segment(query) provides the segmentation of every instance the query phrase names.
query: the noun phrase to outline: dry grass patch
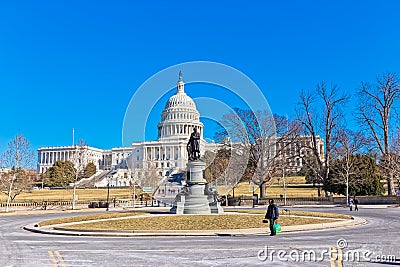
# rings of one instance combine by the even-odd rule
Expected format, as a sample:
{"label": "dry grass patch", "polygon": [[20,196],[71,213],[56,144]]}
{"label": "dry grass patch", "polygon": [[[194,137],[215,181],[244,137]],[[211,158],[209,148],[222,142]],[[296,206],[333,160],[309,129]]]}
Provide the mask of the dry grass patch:
{"label": "dry grass patch", "polygon": [[[61,189],[59,190],[33,190],[30,192],[24,192],[17,196],[14,202],[47,201],[72,200],[73,194],[73,189]],[[107,188],[101,188],[99,189],[77,189],[76,193],[78,196],[79,200],[86,200],[107,199]],[[122,198],[132,198],[133,190],[129,188],[110,188],[110,199],[115,197],[119,199]],[[0,201],[6,201],[7,197],[5,194],[0,194]]]}
{"label": "dry grass patch", "polygon": [[[281,215],[285,215],[304,216],[308,216],[325,218],[342,219],[352,219],[352,217],[348,215],[322,212],[318,212],[300,211],[289,211],[291,210],[286,211],[280,208],[279,213]],[[238,212],[242,213],[259,214],[264,214],[265,216],[266,210],[243,210],[233,209],[231,210],[225,210],[225,212]]]}
{"label": "dry grass patch", "polygon": [[[285,177],[287,187],[286,192],[287,197],[314,197],[318,196],[318,189],[310,187],[310,184],[306,184],[305,176],[295,176],[291,177]],[[273,177],[269,182],[267,186],[267,193],[268,197],[278,197],[284,194],[283,183],[282,179],[278,179],[277,177]],[[252,188],[248,182],[240,182],[235,189],[235,196],[245,195],[246,196],[252,196],[253,192],[253,188]],[[226,191],[226,187],[222,186],[217,187],[219,193],[223,195]],[[259,194],[259,188],[256,186],[254,189],[254,194]],[[229,193],[231,196],[233,193],[231,189],[230,188]],[[296,187],[289,187],[294,186]]]}
{"label": "dry grass patch", "polygon": [[80,216],[76,216],[64,218],[55,219],[44,221],[39,223],[39,226],[46,226],[50,225],[67,223],[76,222],[88,221],[92,220],[107,219],[124,217],[141,215],[148,214],[144,212],[106,212],[108,213],[95,214]]}
{"label": "dry grass patch", "polygon": [[[254,215],[233,215],[224,214],[220,215],[178,215],[156,216],[137,218],[133,218],[98,222],[79,224],[68,226],[68,229],[76,229],[83,230],[87,229],[96,230],[113,230],[124,231],[147,230],[159,231],[162,230],[211,230],[234,229],[263,228],[267,228],[268,224],[262,223],[264,216],[256,214]],[[312,218],[286,217],[279,218],[279,223],[283,226],[296,225],[311,224],[326,223],[335,221],[335,220]]]}

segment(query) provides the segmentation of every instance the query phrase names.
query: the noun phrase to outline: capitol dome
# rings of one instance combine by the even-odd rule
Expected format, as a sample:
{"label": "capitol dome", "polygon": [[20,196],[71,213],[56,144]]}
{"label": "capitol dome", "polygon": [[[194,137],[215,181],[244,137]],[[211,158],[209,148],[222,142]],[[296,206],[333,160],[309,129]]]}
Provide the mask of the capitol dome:
{"label": "capitol dome", "polygon": [[175,94],[169,98],[161,115],[161,121],[158,125],[158,139],[171,138],[177,138],[188,139],[194,128],[196,128],[200,133],[202,137],[203,133],[203,124],[199,121],[200,115],[192,98],[189,97],[184,91],[184,84],[182,80],[182,71],[179,74],[179,79],[177,83],[177,89]]}

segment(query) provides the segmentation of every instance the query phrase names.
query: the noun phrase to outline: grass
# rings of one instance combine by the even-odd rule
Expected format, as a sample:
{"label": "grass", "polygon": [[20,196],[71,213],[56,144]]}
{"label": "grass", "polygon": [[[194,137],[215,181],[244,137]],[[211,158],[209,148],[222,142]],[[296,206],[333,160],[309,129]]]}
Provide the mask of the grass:
{"label": "grass", "polygon": [[[290,216],[288,215],[299,216],[308,216],[325,218],[344,219],[351,219],[352,217],[348,215],[340,214],[336,214],[323,212],[319,212],[299,211],[292,211],[288,210],[286,211],[281,209],[279,212],[280,215],[285,215]],[[245,210],[233,209],[231,210],[225,210],[225,212],[237,212],[255,214],[264,214],[267,212],[264,210]]]}
{"label": "grass", "polygon": [[[127,218],[123,219],[123,217],[134,216],[146,214],[145,212],[117,212],[87,215],[56,219],[44,221],[38,225],[45,226],[74,222],[84,222],[86,223],[64,226],[69,229],[88,230],[108,230],[112,231],[119,230],[124,231],[147,230],[155,231],[166,230],[210,230],[233,229],[261,228],[268,227],[262,221],[264,217],[265,211],[261,210],[230,210],[230,213],[217,215],[168,215],[154,216],[135,218]],[[333,222],[339,219],[351,219],[351,216],[346,215],[316,212],[292,211],[289,214],[294,216],[280,216],[279,223],[284,226],[325,223]],[[110,219],[113,218],[122,218],[115,220],[109,220],[97,222],[86,222],[88,221],[102,219]],[[281,210],[281,215],[289,215],[288,211]],[[296,216],[311,216],[313,217],[298,217]]]}
{"label": "grass", "polygon": [[[61,200],[66,201],[72,201],[73,189],[60,189],[58,190],[33,190],[30,192],[24,192],[17,196],[14,202],[51,201],[57,201]],[[317,188],[312,188],[310,184],[306,184],[305,178],[301,176],[295,176],[291,177],[286,177],[285,179],[287,187],[286,192],[287,197],[315,197],[319,194]],[[104,200],[107,196],[107,188],[102,188],[100,189],[77,189],[76,193],[79,200]],[[282,180],[275,177],[267,184],[267,197],[278,197],[282,194],[283,196],[283,184]],[[116,198],[121,199],[132,199],[133,191],[129,188],[110,188],[110,199]],[[235,196],[245,195],[250,196],[253,194],[253,190],[250,186],[248,182],[240,182],[234,190]],[[225,188],[222,186],[218,186],[218,191],[221,195],[225,195]],[[0,194],[0,202],[5,202],[8,197],[4,194]],[[259,194],[259,190],[257,186],[254,189],[254,193]],[[233,195],[232,189],[228,194]],[[137,194],[140,193],[138,189]]]}
{"label": "grass", "polygon": [[[233,229],[266,228],[269,226],[262,222],[264,215],[233,215],[223,214],[221,215],[179,215],[157,216],[123,219],[71,225],[67,226],[68,229],[87,230],[87,229],[96,230],[115,230],[124,231],[147,230],[157,231],[166,230],[212,230]],[[283,226],[325,223],[333,222],[337,220],[331,219],[308,218],[296,217],[283,217],[279,219],[279,223]]]}
{"label": "grass", "polygon": [[[64,201],[72,200],[73,194],[73,189],[58,189],[56,190],[33,190],[30,192],[24,192],[17,196],[14,202],[19,202],[42,201],[51,201],[66,200]],[[79,200],[86,200],[107,199],[107,188],[102,188],[100,189],[77,189],[76,192]],[[119,189],[110,188],[110,199],[115,197],[120,199],[123,198],[128,198],[132,199],[133,190],[128,188],[117,188]],[[0,194],[0,201],[4,202],[7,200],[7,196],[4,194]]]}
{"label": "grass", "polygon": [[[14,202],[49,201],[57,201],[61,200],[66,201],[72,201],[73,189],[59,189],[57,190],[33,190],[30,192],[24,192],[17,196]],[[317,188],[309,188],[310,185],[305,185],[305,177],[294,176],[296,177],[287,177],[286,180],[288,186],[287,191],[287,197],[304,197],[317,196]],[[99,189],[77,189],[76,192],[79,200],[93,200],[106,199],[107,195],[107,188],[103,188]],[[269,184],[267,191],[267,195],[271,197],[277,197],[281,194],[283,194],[283,186],[282,181],[274,177]],[[116,198],[123,199],[132,198],[133,192],[131,188],[110,188],[110,199]],[[253,193],[252,189],[250,189],[248,182],[241,182],[235,189],[235,196],[244,195],[252,195]],[[8,197],[4,194],[0,194],[0,202],[5,202]],[[224,194],[225,190],[222,186],[217,188],[220,194]],[[254,193],[259,194],[258,188],[255,188]],[[231,189],[229,194],[233,194]]]}
{"label": "grass", "polygon": [[67,223],[76,222],[95,220],[104,219],[116,218],[141,215],[148,213],[142,212],[110,212],[108,213],[95,214],[80,216],[76,216],[64,218],[55,219],[44,221],[39,223],[39,226],[46,226],[50,225]]}
{"label": "grass", "polygon": [[[286,193],[287,197],[314,197],[318,196],[318,192],[317,188],[312,188],[310,184],[306,184],[305,176],[294,176],[292,177],[286,177],[285,179],[287,188],[286,189]],[[272,197],[278,197],[284,194],[283,183],[281,178],[274,177],[267,185],[267,196]],[[253,193],[253,189],[250,185],[249,182],[240,182],[234,190],[235,196],[244,195],[251,196]],[[223,195],[226,191],[224,186],[218,186],[217,188],[219,193]],[[259,194],[259,190],[257,186],[254,189],[254,194]],[[229,194],[233,195],[232,190],[229,190]]]}

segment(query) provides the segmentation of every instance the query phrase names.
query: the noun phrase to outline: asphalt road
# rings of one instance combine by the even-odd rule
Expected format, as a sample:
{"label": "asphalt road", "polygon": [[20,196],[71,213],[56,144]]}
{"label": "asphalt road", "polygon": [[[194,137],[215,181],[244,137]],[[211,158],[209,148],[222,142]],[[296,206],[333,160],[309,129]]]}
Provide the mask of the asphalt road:
{"label": "asphalt road", "polygon": [[[29,232],[22,229],[25,225],[51,218],[72,215],[61,214],[0,216],[0,266],[154,266],[336,266],[387,266],[400,265],[400,228],[399,224],[400,208],[389,208],[387,209],[362,209],[357,213],[351,213],[367,219],[368,224],[356,227],[319,231],[279,234],[274,237],[266,236],[248,236],[234,237],[230,236],[206,237],[113,238],[46,235]],[[349,214],[349,210],[342,208],[328,208],[326,209],[306,209]],[[338,247],[343,260],[338,260]],[[393,262],[392,256],[396,256],[397,260]]]}

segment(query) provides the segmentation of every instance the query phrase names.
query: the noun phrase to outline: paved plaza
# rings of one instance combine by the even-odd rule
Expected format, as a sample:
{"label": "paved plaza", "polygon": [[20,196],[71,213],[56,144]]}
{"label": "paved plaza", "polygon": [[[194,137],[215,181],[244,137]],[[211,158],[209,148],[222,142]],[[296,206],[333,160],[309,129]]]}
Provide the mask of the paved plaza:
{"label": "paved plaza", "polygon": [[[399,256],[400,228],[398,224],[400,208],[390,208],[370,209],[365,208],[356,213],[351,213],[366,220],[367,224],[352,227],[313,231],[302,231],[280,234],[274,237],[266,235],[192,237],[188,236],[174,237],[99,237],[50,235],[34,233],[21,229],[26,225],[47,219],[65,216],[72,216],[70,214],[10,215],[0,217],[1,242],[0,247],[0,266],[182,266],[270,266],[272,260],[274,266],[388,266],[388,262],[376,262],[377,259],[393,255],[397,256],[397,261],[389,262],[391,266],[400,265]],[[301,210],[323,211],[337,213],[350,214],[346,208],[295,208]],[[351,255],[351,258],[345,258],[339,263],[335,257],[331,261],[330,256],[335,256],[338,248],[343,257]],[[316,253],[315,258],[301,257],[306,253],[312,252]]]}

